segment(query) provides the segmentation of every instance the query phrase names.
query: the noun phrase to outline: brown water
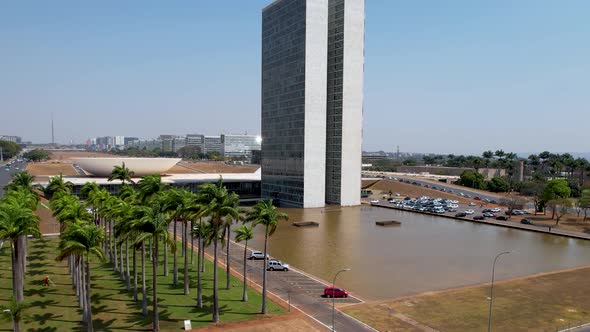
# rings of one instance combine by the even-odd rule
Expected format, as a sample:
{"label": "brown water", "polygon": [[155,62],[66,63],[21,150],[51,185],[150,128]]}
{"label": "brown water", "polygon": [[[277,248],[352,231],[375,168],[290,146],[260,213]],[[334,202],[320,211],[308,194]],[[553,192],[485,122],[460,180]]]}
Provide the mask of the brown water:
{"label": "brown water", "polygon": [[[502,251],[516,249],[517,253],[502,256],[496,266],[496,280],[586,265],[590,265],[590,241],[580,240],[532,232],[388,209],[365,206],[361,207],[318,209],[282,209],[290,215],[290,220],[280,225],[269,241],[269,253],[295,267],[330,282],[337,270],[350,267],[352,271],[339,274],[337,284],[348,289],[366,299],[382,299],[490,281],[493,256]],[[255,238],[250,244],[256,249],[263,249],[263,229],[258,225]],[[401,226],[377,227],[374,222],[380,220],[395,220],[403,222]],[[314,221],[321,223],[319,227],[295,227],[290,224],[297,221]]]}

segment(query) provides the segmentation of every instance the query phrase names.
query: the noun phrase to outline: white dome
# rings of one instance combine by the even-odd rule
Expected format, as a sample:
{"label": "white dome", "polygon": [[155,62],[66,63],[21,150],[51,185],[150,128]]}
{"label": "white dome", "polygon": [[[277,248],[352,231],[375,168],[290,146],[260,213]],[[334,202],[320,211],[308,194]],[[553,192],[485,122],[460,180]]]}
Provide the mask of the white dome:
{"label": "white dome", "polygon": [[85,171],[99,177],[107,177],[111,175],[112,171],[115,166],[120,166],[125,162],[125,166],[135,173],[134,176],[138,177],[153,174],[161,174],[167,171],[175,165],[182,159],[178,158],[143,158],[115,157],[113,158],[70,158],[73,162],[81,167]]}

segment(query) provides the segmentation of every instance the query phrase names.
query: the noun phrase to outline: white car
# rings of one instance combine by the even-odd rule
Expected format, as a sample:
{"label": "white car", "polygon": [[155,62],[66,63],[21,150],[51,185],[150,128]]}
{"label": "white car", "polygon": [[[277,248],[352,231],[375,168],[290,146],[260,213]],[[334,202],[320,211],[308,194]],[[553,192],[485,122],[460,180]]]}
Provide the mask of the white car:
{"label": "white car", "polygon": [[477,204],[473,202],[471,202],[467,205],[472,206],[476,206]]}
{"label": "white car", "polygon": [[287,271],[289,270],[289,265],[278,260],[271,260],[267,262],[267,270],[270,271],[278,270]]}
{"label": "white car", "polygon": [[491,211],[495,213],[497,213],[501,211],[501,209],[499,208],[492,208]]}
{"label": "white car", "polygon": [[379,200],[375,199],[374,200],[370,200],[371,205],[372,204],[376,204],[379,203]]}
{"label": "white car", "polygon": [[[248,258],[250,260],[260,260],[264,259],[264,255],[263,252],[259,251],[253,251]],[[267,256],[267,260],[269,258],[268,254]]]}
{"label": "white car", "polygon": [[466,214],[469,215],[474,214],[474,210],[469,209],[462,212]]}
{"label": "white car", "polygon": [[450,208],[455,208],[455,209],[459,207],[459,205],[457,204],[448,204],[447,206]]}

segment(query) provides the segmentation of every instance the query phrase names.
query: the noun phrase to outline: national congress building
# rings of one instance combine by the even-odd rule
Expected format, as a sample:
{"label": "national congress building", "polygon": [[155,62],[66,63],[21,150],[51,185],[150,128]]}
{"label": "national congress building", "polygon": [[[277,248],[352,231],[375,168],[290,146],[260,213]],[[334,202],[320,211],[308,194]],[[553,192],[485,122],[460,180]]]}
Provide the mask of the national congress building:
{"label": "national congress building", "polygon": [[323,207],[326,203],[347,206],[360,204],[364,47],[364,0],[278,0],[263,9],[262,22],[262,197],[275,199],[282,206],[311,207]]}

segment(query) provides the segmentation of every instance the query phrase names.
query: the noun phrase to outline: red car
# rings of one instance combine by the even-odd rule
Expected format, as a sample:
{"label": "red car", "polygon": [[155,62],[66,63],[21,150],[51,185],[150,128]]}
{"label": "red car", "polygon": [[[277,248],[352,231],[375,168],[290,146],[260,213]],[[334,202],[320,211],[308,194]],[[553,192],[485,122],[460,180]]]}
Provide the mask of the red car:
{"label": "red car", "polygon": [[478,201],[482,199],[478,196],[477,196],[473,198],[475,199],[473,200],[478,200]]}
{"label": "red car", "polygon": [[347,298],[348,296],[348,292],[345,290],[335,287],[329,286],[324,289],[324,296],[329,298],[334,297],[342,297]]}

